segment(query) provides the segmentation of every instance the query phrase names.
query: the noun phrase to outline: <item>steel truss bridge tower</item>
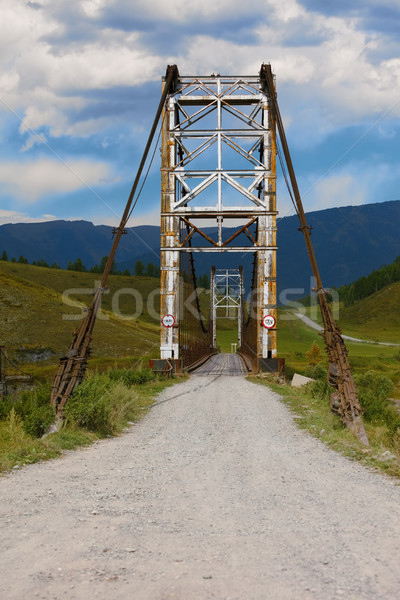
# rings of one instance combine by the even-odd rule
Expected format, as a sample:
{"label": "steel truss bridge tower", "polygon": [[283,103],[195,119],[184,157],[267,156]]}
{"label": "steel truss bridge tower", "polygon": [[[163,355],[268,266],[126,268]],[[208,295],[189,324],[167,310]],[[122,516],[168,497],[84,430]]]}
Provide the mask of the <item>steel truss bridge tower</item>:
{"label": "steel truss bridge tower", "polygon": [[216,327],[218,318],[236,319],[238,323],[238,341],[239,347],[241,347],[242,339],[243,313],[242,307],[243,299],[243,268],[233,269],[216,269],[213,266],[211,270],[210,287],[212,318],[211,322],[212,332],[212,344],[214,348],[217,346]]}
{"label": "steel truss bridge tower", "polygon": [[[255,257],[251,299],[243,327],[240,351],[249,358],[254,370],[258,370],[261,361],[277,361],[276,314],[276,141],[275,124],[265,81],[261,71],[259,76],[181,76],[176,70],[176,78],[165,101],[162,120],[161,249],[161,316],[167,319],[161,333],[161,359],[181,359],[186,363],[186,352],[191,340],[183,340],[184,314],[187,297],[181,275],[182,265],[185,260],[190,262],[194,274],[194,253],[238,253],[238,257],[249,252]],[[198,354],[212,351],[215,342],[210,333],[203,348]],[[234,227],[234,232],[224,239],[224,226]],[[206,227],[214,227],[212,235]]]}

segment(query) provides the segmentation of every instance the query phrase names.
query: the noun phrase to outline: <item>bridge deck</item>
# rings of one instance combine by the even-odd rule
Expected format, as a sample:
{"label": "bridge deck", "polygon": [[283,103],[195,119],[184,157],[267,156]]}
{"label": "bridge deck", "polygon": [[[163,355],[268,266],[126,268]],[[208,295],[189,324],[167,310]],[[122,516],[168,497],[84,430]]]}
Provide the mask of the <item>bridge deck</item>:
{"label": "bridge deck", "polygon": [[194,375],[228,375],[232,376],[241,375],[246,375],[248,371],[243,361],[239,355],[231,353],[224,353],[211,356],[207,361],[192,373]]}

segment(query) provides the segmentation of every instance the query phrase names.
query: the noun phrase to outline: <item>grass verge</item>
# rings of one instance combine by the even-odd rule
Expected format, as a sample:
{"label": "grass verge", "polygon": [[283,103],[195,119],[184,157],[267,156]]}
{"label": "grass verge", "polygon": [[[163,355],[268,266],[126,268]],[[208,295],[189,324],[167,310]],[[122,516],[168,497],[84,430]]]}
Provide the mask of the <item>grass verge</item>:
{"label": "grass verge", "polygon": [[400,478],[400,429],[394,430],[380,418],[372,418],[373,422],[368,422],[364,418],[365,428],[370,444],[369,449],[362,445],[359,441],[347,428],[343,426],[339,419],[330,412],[329,402],[325,394],[319,393],[322,381],[299,388],[293,388],[287,384],[280,384],[275,376],[248,376],[249,381],[258,384],[265,385],[280,395],[283,402],[292,413],[299,428],[305,430],[331,448],[343,454],[353,460],[358,461],[368,467],[394,477]]}
{"label": "grass verge", "polygon": [[65,421],[60,431],[48,435],[44,438],[40,437],[54,417],[54,413],[49,417],[49,399],[50,389],[48,385],[40,386],[31,392],[26,392],[1,402],[0,423],[0,472],[6,472],[43,460],[55,458],[69,450],[88,445],[104,437],[118,435],[130,424],[139,420],[144,416],[158,394],[164,389],[183,379],[160,379],[148,369],[134,370],[113,369],[105,373],[90,373],[68,402],[65,409]]}

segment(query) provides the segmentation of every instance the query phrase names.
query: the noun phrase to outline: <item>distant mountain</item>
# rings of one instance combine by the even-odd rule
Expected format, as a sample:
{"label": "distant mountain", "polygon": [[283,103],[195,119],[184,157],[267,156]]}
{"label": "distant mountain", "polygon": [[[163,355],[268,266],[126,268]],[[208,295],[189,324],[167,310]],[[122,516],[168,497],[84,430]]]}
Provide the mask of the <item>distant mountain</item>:
{"label": "distant mountain", "polygon": [[[326,287],[347,284],[383,265],[391,263],[400,253],[400,200],[366,205],[336,208],[313,212],[307,215],[308,223],[313,227],[312,238],[323,282]],[[85,221],[52,221],[43,223],[9,224],[0,226],[0,254],[5,249],[9,258],[23,255],[31,262],[42,258],[51,265],[54,261],[65,269],[70,260],[75,261],[79,256],[88,268],[99,262],[109,252],[112,241],[112,228],[108,226],[97,226]],[[292,290],[286,297],[303,296],[309,294],[311,271],[302,234],[298,230],[298,220],[296,215],[278,220],[278,290]],[[157,263],[159,259],[160,229],[156,226],[139,226],[128,228],[128,234],[122,238],[116,259],[119,268],[132,270],[136,261]],[[249,282],[251,270],[251,254],[239,256],[231,253],[211,254],[202,253],[195,257],[196,271],[200,274],[208,272],[211,265],[230,268],[243,264]],[[224,230],[224,237],[228,237],[230,230]]]}
{"label": "distant mountain", "polygon": [[[23,255],[30,262],[43,259],[50,264],[57,262],[62,268],[66,268],[70,260],[75,261],[79,256],[87,268],[99,263],[102,257],[109,253],[112,242],[112,227],[103,225],[96,226],[86,221],[68,221],[61,220],[39,223],[28,223],[8,224],[0,226],[0,254],[5,249],[9,258]],[[139,226],[128,229],[129,233],[123,237],[118,250],[117,261],[119,265],[127,263],[125,268],[133,268],[134,262],[140,259],[146,263],[150,262],[157,263],[159,259],[160,231],[158,226]]]}
{"label": "distant mountain", "polygon": [[[312,239],[322,279],[324,286],[339,286],[350,283],[385,264],[391,264],[400,253],[400,200],[365,205],[336,208],[313,212],[307,215],[308,224],[312,226]],[[311,273],[303,236],[297,229],[298,225],[297,216],[285,218],[278,222],[278,273],[280,289],[288,287],[306,287]]]}

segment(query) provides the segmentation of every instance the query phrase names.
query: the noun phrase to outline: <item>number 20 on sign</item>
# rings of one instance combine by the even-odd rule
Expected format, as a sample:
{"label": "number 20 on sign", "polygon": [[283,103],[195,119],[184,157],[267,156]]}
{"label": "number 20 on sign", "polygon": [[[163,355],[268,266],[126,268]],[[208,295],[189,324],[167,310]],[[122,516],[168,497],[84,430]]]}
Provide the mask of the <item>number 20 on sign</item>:
{"label": "number 20 on sign", "polygon": [[262,323],[264,327],[268,329],[272,329],[275,325],[276,323],[276,319],[271,315],[268,315],[264,316]]}

